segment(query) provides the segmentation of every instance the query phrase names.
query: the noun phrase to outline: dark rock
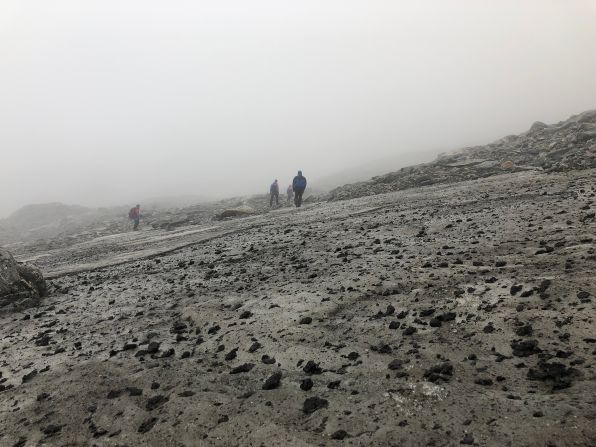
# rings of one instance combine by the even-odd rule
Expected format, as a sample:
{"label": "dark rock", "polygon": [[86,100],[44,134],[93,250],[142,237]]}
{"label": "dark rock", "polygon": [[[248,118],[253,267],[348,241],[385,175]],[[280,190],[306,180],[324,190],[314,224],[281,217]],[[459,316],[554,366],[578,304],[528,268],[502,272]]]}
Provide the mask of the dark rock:
{"label": "dark rock", "polygon": [[441,320],[437,318],[434,318],[429,321],[429,325],[432,327],[440,327],[442,324]]}
{"label": "dark rock", "polygon": [[149,432],[155,425],[158,420],[156,417],[151,417],[143,422],[139,427],[138,430],[139,433],[144,433],[142,434]]}
{"label": "dark rock", "polygon": [[224,356],[225,360],[228,361],[235,359],[237,356],[237,354],[238,348],[235,348],[233,349]]}
{"label": "dark rock", "polygon": [[182,322],[178,321],[179,322],[175,322],[170,330],[170,332],[175,334],[179,334],[183,333],[187,331],[187,324],[186,324]]}
{"label": "dark rock", "polygon": [[415,327],[409,326],[403,331],[403,335],[407,335],[405,336],[411,335],[417,332],[417,330]]}
{"label": "dark rock", "polygon": [[163,352],[159,358],[166,358],[171,357],[175,355],[175,350],[172,348],[171,348]]}
{"label": "dark rock", "polygon": [[590,296],[591,295],[587,292],[585,291],[581,291],[577,293],[577,297],[580,301],[584,301],[588,299]]}
{"label": "dark rock", "polygon": [[62,431],[62,427],[61,425],[57,425],[51,424],[41,429],[44,434],[48,437],[50,437]]}
{"label": "dark rock", "polygon": [[269,365],[273,364],[276,362],[275,358],[271,357],[267,355],[263,355],[261,359],[262,363]]}
{"label": "dark rock", "polygon": [[236,374],[248,372],[253,369],[255,365],[252,363],[247,363],[240,365],[233,368],[230,372],[230,374]]}
{"label": "dark rock", "polygon": [[281,382],[282,374],[281,372],[276,372],[270,376],[264,383],[262,386],[263,391],[264,390],[270,390],[278,388]]}
{"label": "dark rock", "polygon": [[448,362],[443,362],[445,363],[438,364],[426,370],[424,374],[424,378],[429,381],[434,383],[443,381],[444,382],[448,382],[453,374],[453,368],[452,364]]}
{"label": "dark rock", "polygon": [[526,336],[531,336],[533,332],[533,330],[532,325],[529,323],[517,328],[515,331],[516,335],[523,337]]}
{"label": "dark rock", "polygon": [[381,342],[376,346],[371,346],[371,350],[377,352],[381,354],[390,354],[392,353],[392,349],[389,345],[382,342]]}
{"label": "dark rock", "polygon": [[551,363],[542,361],[534,368],[529,368],[526,379],[531,380],[548,382],[552,383],[553,390],[557,390],[567,388],[571,386],[573,377],[575,374],[575,370],[567,367],[563,364],[555,362]]}
{"label": "dark rock", "polygon": [[403,368],[403,365],[409,363],[409,360],[394,359],[394,360],[389,363],[388,365],[388,369],[393,370],[398,370]]}
{"label": "dark rock", "polygon": [[427,317],[432,315],[435,313],[435,309],[431,309],[433,308],[429,309],[425,309],[421,310],[419,314],[421,318],[422,317]]}
{"label": "dark rock", "polygon": [[466,445],[470,445],[474,444],[474,438],[471,433],[466,433],[463,438],[461,442],[460,440],[460,443]]}
{"label": "dark rock", "polygon": [[513,355],[519,357],[526,357],[542,352],[542,350],[538,348],[538,341],[532,339],[530,340],[515,340],[511,342],[511,346]]}
{"label": "dark rock", "polygon": [[25,383],[31,381],[38,373],[38,371],[36,370],[32,370],[32,371],[26,374],[22,377],[22,383]]}
{"label": "dark rock", "polygon": [[115,390],[110,390],[107,395],[107,399],[113,399],[117,398],[121,396],[123,392],[123,390],[117,389]]}
{"label": "dark rock", "polygon": [[336,440],[342,440],[349,436],[347,432],[344,430],[338,430],[332,434],[331,435],[331,439]]}
{"label": "dark rock", "polygon": [[309,360],[305,366],[304,365],[303,371],[307,374],[313,375],[314,374],[322,374],[322,370],[319,365],[319,364],[311,360]]}
{"label": "dark rock", "polygon": [[151,411],[161,406],[169,400],[170,399],[166,396],[162,395],[157,395],[148,399],[147,403],[146,404],[146,410]]}
{"label": "dark rock", "polygon": [[310,397],[306,399],[303,405],[303,412],[307,414],[311,414],[315,412],[320,409],[328,407],[328,402],[326,399],[315,396],[316,397]]}
{"label": "dark rock", "polygon": [[255,342],[249,347],[248,351],[249,353],[253,353],[257,351],[258,349],[262,347],[262,346],[259,342]]}
{"label": "dark rock", "polygon": [[150,342],[146,350],[147,354],[154,354],[158,352],[161,344],[155,341],[151,341],[153,342]]}
{"label": "dark rock", "polygon": [[491,324],[493,323],[489,323],[483,328],[483,332],[486,333],[493,333],[495,331],[495,327]]}
{"label": "dark rock", "polygon": [[210,335],[217,333],[220,329],[221,329],[219,325],[215,325],[208,329],[207,333]]}
{"label": "dark rock", "polygon": [[129,392],[129,396],[138,396],[142,395],[142,389],[141,389],[134,387],[128,387],[126,390]]}
{"label": "dark rock", "polygon": [[307,391],[311,389],[312,389],[313,385],[314,385],[313,381],[309,378],[306,378],[301,381],[300,387],[303,391]]}
{"label": "dark rock", "polygon": [[339,380],[335,380],[337,381],[333,381],[329,383],[328,382],[327,388],[332,389],[336,389],[340,387],[341,381]]}
{"label": "dark rock", "polygon": [[348,359],[353,361],[358,359],[361,356],[356,352],[350,352],[347,357]]}
{"label": "dark rock", "polygon": [[437,315],[437,319],[442,322],[446,322],[455,320],[456,316],[456,313],[454,312],[447,312],[443,314],[438,316]]}
{"label": "dark rock", "polygon": [[239,317],[241,319],[247,319],[252,317],[253,315],[254,314],[250,311],[246,310],[241,313]]}

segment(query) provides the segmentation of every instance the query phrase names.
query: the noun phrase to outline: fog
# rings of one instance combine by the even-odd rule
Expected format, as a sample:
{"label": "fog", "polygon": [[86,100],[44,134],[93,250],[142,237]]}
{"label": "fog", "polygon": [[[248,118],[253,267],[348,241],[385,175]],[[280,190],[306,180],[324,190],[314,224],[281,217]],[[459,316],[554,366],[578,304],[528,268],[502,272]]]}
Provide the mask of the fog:
{"label": "fog", "polygon": [[536,120],[555,122],[596,106],[596,3],[589,0],[462,1],[330,0],[175,1],[41,1],[3,0],[0,6],[0,114],[1,190],[0,217],[25,204],[54,201],[92,206],[116,205],[139,201],[143,198],[190,194],[211,198],[266,192],[273,178],[279,178],[283,188],[300,168],[311,181],[377,163],[382,171],[400,168],[400,161],[425,160],[444,150],[489,142],[505,135],[524,131]]}

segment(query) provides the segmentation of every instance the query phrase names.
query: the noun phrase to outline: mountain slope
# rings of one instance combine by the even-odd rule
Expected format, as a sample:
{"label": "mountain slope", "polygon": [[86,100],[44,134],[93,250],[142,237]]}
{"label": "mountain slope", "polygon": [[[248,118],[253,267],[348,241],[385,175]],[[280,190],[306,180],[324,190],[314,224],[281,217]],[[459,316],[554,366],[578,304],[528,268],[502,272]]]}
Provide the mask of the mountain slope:
{"label": "mountain slope", "polygon": [[450,183],[524,170],[537,170],[553,172],[592,168],[596,166],[596,110],[590,110],[553,125],[537,122],[525,133],[505,137],[488,145],[465,148],[441,155],[433,162],[412,166],[374,178],[368,181],[342,186],[331,191],[329,196],[331,200],[341,200],[439,183]]}

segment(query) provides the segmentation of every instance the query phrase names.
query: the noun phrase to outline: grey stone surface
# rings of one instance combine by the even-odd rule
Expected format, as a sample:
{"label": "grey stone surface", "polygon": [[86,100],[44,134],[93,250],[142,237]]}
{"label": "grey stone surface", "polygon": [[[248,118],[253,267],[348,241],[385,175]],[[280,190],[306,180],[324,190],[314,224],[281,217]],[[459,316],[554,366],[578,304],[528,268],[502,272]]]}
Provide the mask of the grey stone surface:
{"label": "grey stone surface", "polygon": [[19,264],[7,249],[0,248],[0,311],[20,309],[32,306],[38,304],[40,299],[47,294],[47,285],[40,270],[32,265],[26,264]]}

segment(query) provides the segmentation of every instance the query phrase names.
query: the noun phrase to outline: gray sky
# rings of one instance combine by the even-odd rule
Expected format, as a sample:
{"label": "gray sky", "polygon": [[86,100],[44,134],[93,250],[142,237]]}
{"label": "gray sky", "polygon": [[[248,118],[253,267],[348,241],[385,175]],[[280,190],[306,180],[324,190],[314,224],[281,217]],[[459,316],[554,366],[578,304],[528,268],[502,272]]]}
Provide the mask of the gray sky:
{"label": "gray sky", "polygon": [[141,198],[182,194],[223,196],[266,191],[275,177],[285,186],[299,168],[312,179],[397,154],[441,150],[489,142],[507,134],[524,131],[536,120],[555,122],[596,105],[596,3],[591,0],[434,1],[324,0],[152,1],[148,0],[1,0],[0,5],[0,217],[27,203],[57,201],[93,206],[132,203]]}

